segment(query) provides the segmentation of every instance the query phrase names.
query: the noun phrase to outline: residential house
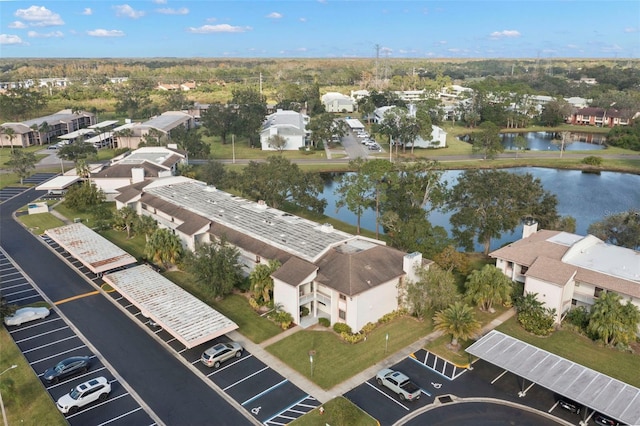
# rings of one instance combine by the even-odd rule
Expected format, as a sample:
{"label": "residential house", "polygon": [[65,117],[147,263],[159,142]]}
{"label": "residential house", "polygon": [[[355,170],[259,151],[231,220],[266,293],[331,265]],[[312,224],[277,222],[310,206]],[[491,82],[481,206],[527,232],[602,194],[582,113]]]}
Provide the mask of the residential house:
{"label": "residential house", "polygon": [[169,132],[174,129],[180,126],[190,129],[195,127],[195,120],[193,116],[184,112],[178,111],[168,111],[145,122],[137,123],[128,122],[123,125],[113,129],[117,147],[122,148],[136,149],[141,143],[145,142],[149,139],[156,139],[156,143],[164,144],[169,138]]}
{"label": "residential house", "polygon": [[[433,124],[430,141],[418,136],[415,141],[407,143],[407,147],[414,145],[414,147],[423,148],[442,148],[446,147],[446,138],[447,134],[445,130]],[[373,116],[374,123],[381,123],[386,113],[397,106],[383,106],[375,110]],[[411,103],[408,107],[409,114],[414,117],[416,113],[416,106]]]}
{"label": "residential house", "polygon": [[0,146],[15,146],[26,147],[36,145],[42,145],[50,142],[60,136],[85,129],[96,123],[96,119],[95,114],[83,111],[77,111],[75,112],[70,109],[66,109],[53,114],[21,122],[15,122],[3,123],[0,127],[13,130],[13,135],[8,135],[4,130],[0,134]]}
{"label": "residential house", "polygon": [[569,122],[576,125],[587,125],[601,127],[627,126],[631,124],[634,113],[630,111],[621,111],[611,108],[607,109],[595,107],[588,107],[579,109],[572,113]]}
{"label": "residential house", "polygon": [[349,96],[336,92],[329,92],[321,96],[321,101],[325,108],[325,112],[338,113],[350,113],[354,112],[355,108],[355,102],[353,98]]}
{"label": "residential house", "polygon": [[342,232],[327,224],[319,224],[268,206],[263,202],[254,202],[226,193],[204,183],[180,176],[142,182],[119,189],[120,194],[116,198],[116,207],[131,206],[140,214],[154,218],[160,226],[171,230],[189,250],[194,250],[197,245],[224,240],[238,249],[241,263],[247,274],[257,265],[276,260],[282,265],[274,273],[274,302],[292,315],[295,323],[307,326],[314,324],[321,317],[329,318],[332,323],[345,322],[356,332],[369,322],[373,322],[401,305],[402,288],[407,281],[416,281],[416,266],[428,266],[429,261],[423,260],[420,253],[408,254],[386,246],[383,242]]}
{"label": "residential house", "polygon": [[126,186],[159,178],[177,175],[179,164],[187,164],[187,157],[185,152],[177,149],[177,145],[170,145],[166,147],[142,147],[132,152],[125,153],[112,159],[108,165],[104,165],[100,168],[92,170],[90,177],[92,182],[105,193],[107,201],[114,201],[116,196],[120,194],[117,189]]}
{"label": "residential house", "polygon": [[490,256],[496,259],[496,267],[512,280],[524,283],[524,294],[535,293],[538,300],[544,303],[545,307],[555,309],[556,313],[556,323],[560,323],[562,317],[574,306],[591,307],[602,291],[614,292],[620,295],[625,302],[632,303],[640,308],[640,252],[606,243],[591,235],[583,236],[560,231],[537,230],[537,222],[530,220],[524,224],[522,239],[492,252]]}
{"label": "residential house", "polygon": [[274,113],[267,116],[260,134],[260,138],[262,150],[276,150],[281,149],[271,145],[272,137],[277,135],[283,137],[286,142],[282,150],[297,150],[307,146],[307,139],[310,133],[306,128],[309,121],[309,116],[295,111],[283,110],[279,109]]}

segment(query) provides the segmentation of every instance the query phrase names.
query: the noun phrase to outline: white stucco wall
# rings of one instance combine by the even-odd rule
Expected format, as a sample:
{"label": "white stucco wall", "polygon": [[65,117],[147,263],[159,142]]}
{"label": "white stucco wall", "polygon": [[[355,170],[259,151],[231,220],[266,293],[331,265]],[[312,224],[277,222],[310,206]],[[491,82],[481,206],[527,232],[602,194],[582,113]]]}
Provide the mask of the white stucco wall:
{"label": "white stucco wall", "polygon": [[[363,326],[369,322],[375,322],[384,315],[398,309],[397,280],[393,280],[353,297],[353,301],[350,305],[347,314],[348,323],[354,332],[361,330]],[[351,302],[348,297],[346,301]]]}
{"label": "white stucco wall", "polygon": [[298,288],[292,286],[277,279],[274,279],[274,287],[273,296],[275,304],[281,304],[283,310],[293,315],[294,323],[299,323],[298,293]]}
{"label": "white stucco wall", "polygon": [[543,302],[546,308],[556,309],[556,322],[559,323],[561,314],[563,309],[563,303],[564,287],[553,284],[531,277],[527,277],[524,290],[525,294],[532,293],[537,293],[536,299]]}

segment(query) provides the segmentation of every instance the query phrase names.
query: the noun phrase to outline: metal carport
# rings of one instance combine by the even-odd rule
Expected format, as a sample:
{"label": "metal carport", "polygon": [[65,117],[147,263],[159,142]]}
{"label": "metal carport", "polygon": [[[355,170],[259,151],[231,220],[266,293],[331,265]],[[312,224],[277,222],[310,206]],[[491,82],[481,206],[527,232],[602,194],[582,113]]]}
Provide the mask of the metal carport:
{"label": "metal carport", "polygon": [[[466,349],[468,353],[513,373],[521,377],[577,402],[591,409],[629,425],[640,425],[640,389],[556,355],[497,331],[493,330]],[[519,396],[524,396],[525,390]],[[629,373],[637,374],[637,371]]]}
{"label": "metal carport", "polygon": [[178,286],[146,265],[141,265],[108,274],[103,277],[104,281],[110,285],[140,310],[145,317],[149,318],[177,339],[189,349],[213,339],[238,328],[237,324]]}

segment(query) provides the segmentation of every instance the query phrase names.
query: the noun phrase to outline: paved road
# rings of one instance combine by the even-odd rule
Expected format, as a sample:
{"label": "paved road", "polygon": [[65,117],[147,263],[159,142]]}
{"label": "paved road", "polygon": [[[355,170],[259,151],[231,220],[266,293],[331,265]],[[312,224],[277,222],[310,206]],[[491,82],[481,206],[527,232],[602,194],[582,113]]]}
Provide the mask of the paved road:
{"label": "paved road", "polygon": [[[93,295],[59,305],[60,310],[95,347],[154,413],[159,423],[168,425],[209,424],[213,421],[217,424],[233,425],[252,424],[251,420],[235,408],[154,339],[102,295]],[[56,301],[94,291],[93,287],[12,218],[11,213],[43,193],[30,189],[24,193],[0,204],[0,245],[30,277],[49,299]]]}

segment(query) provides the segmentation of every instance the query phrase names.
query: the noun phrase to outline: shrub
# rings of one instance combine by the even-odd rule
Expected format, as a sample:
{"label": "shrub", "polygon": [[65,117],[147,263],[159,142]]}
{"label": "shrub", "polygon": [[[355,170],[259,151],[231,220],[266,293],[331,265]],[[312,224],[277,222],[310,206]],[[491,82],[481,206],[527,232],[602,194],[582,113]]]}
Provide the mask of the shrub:
{"label": "shrub", "polygon": [[260,306],[256,300],[255,298],[251,297],[249,299],[249,303],[252,308],[257,311],[258,309],[259,311]]}
{"label": "shrub", "polygon": [[300,316],[303,317],[308,316],[310,312],[309,308],[302,306],[304,307],[300,307]]}
{"label": "shrub", "polygon": [[338,323],[334,324],[333,329],[336,333],[340,334],[345,333],[352,334],[352,330],[350,326],[344,323]]}
{"label": "shrub", "polygon": [[582,331],[585,331],[589,322],[589,313],[584,307],[580,306],[570,310],[566,316],[565,321],[573,325]]}
{"label": "shrub", "polygon": [[319,317],[318,323],[322,326],[326,327],[330,327],[330,321],[328,318],[322,317],[320,319]]}
{"label": "shrub", "polygon": [[358,343],[365,340],[366,337],[364,333],[358,333],[354,334],[343,332],[344,333],[340,333],[341,338],[346,342],[353,344]]}
{"label": "shrub", "polygon": [[370,323],[365,324],[360,332],[361,333],[365,334],[369,334],[372,331],[377,327],[377,324],[369,322]]}
{"label": "shrub", "polygon": [[517,317],[518,322],[525,330],[538,336],[549,336],[554,330],[554,325],[555,309],[545,309],[543,310],[539,310],[518,312]]}
{"label": "shrub", "polygon": [[293,322],[293,317],[288,312],[276,309],[269,314],[269,318],[277,324],[284,330],[286,330],[290,327]]}
{"label": "shrub", "polygon": [[600,166],[604,160],[600,157],[596,156],[588,156],[584,158],[580,161],[584,164],[594,166]]}

